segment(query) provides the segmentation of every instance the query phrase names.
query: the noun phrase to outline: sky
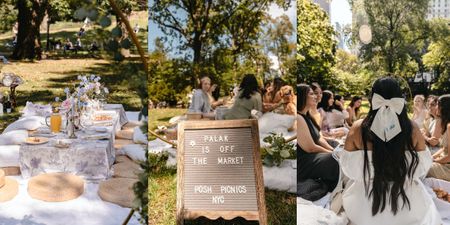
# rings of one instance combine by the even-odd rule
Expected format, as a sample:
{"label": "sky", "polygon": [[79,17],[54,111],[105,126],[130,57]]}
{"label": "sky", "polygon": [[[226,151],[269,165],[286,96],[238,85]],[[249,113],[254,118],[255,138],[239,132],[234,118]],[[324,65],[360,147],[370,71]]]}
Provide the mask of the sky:
{"label": "sky", "polygon": [[[350,6],[348,2],[348,0],[332,0],[330,6],[330,17],[331,23],[334,27],[337,21],[342,26],[346,24],[351,24],[352,22],[352,14]],[[346,47],[344,48],[348,50],[348,46],[344,46]]]}
{"label": "sky", "polygon": [[[296,21],[297,17],[296,8],[296,2],[292,0],[291,7],[286,11],[285,11],[277,6],[276,4],[272,4],[269,8],[268,11],[269,15],[270,15],[275,18],[284,14],[288,15],[292,24],[294,25],[294,28],[296,28]],[[157,25],[151,21],[149,21],[149,33],[148,31],[149,49],[147,50],[151,51],[154,50],[154,41],[156,37],[160,37],[164,36],[164,35]],[[273,70],[278,68],[277,61],[275,56],[269,55],[269,56],[272,60],[273,66],[272,65]],[[173,57],[174,56],[180,56],[173,52],[169,54]],[[296,40],[296,33],[298,32],[294,32],[295,35],[292,38],[292,40]],[[153,4],[153,0],[149,0],[149,4]],[[174,41],[174,45],[176,46],[176,42]]]}

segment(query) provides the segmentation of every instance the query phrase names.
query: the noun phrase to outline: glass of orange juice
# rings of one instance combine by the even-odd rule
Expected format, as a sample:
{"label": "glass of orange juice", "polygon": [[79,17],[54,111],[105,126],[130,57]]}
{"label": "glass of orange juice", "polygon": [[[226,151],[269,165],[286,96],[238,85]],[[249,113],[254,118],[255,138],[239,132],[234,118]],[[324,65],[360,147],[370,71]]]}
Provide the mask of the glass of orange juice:
{"label": "glass of orange juice", "polygon": [[47,122],[47,118],[46,120],[47,126],[51,127],[50,128],[51,132],[55,133],[59,133],[61,130],[62,121],[62,117],[61,115],[57,113],[53,113],[50,117],[46,117],[49,118],[50,118],[50,126]]}

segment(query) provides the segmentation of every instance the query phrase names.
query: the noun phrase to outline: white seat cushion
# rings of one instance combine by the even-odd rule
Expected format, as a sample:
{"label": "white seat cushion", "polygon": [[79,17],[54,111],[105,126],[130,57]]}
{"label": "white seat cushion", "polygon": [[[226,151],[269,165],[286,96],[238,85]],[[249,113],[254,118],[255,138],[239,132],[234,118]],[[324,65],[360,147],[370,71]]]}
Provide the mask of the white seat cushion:
{"label": "white seat cushion", "polygon": [[148,144],[148,139],[146,135],[141,131],[140,127],[135,127],[134,129],[133,138],[133,142],[137,144]]}
{"label": "white seat cushion", "polygon": [[145,151],[144,146],[137,144],[129,144],[131,145],[126,145],[121,148],[121,152],[122,151],[129,157],[133,160],[136,161],[144,161],[146,160],[145,155]]}
{"label": "white seat cushion", "polygon": [[24,130],[14,130],[6,133],[1,134],[0,137],[0,145],[19,145],[25,142],[28,137],[28,131]]}
{"label": "white seat cushion", "polygon": [[3,133],[6,133],[15,130],[35,130],[45,124],[45,117],[35,116],[31,116],[29,117],[24,117],[12,123],[5,129]]}
{"label": "white seat cushion", "polygon": [[0,145],[0,168],[3,167],[18,167],[19,165],[19,154],[20,146],[18,145],[10,145],[6,146]]}

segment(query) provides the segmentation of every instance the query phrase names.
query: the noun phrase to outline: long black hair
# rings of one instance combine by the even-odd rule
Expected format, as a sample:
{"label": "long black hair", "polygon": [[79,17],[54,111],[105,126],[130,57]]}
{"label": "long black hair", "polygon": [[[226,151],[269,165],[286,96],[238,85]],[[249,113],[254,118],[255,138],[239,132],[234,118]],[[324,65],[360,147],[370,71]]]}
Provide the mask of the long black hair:
{"label": "long black hair", "polygon": [[[366,194],[369,198],[373,196],[372,211],[372,215],[383,212],[387,204],[391,204],[391,210],[395,216],[398,211],[399,207],[402,208],[406,205],[410,210],[410,202],[404,190],[404,185],[407,177],[412,178],[418,165],[418,155],[413,146],[412,134],[413,126],[407,114],[406,104],[398,117],[400,125],[402,131],[392,139],[387,142],[383,141],[370,130],[373,121],[378,110],[374,110],[371,102],[371,108],[367,116],[363,121],[361,126],[364,149],[364,183]],[[371,100],[375,92],[385,99],[398,98],[402,98],[402,92],[398,82],[394,79],[390,77],[376,79],[372,87]],[[368,190],[369,186],[367,182],[366,176],[371,177],[370,173],[367,146],[368,142],[373,143],[372,160],[374,170],[372,190]],[[411,162],[407,162],[406,150],[411,154]],[[399,198],[401,198],[403,205],[399,205]]]}
{"label": "long black hair", "polygon": [[442,134],[444,134],[446,132],[447,128],[447,124],[450,123],[450,94],[445,94],[447,95],[442,95],[438,100],[438,104],[440,112],[441,125],[442,129]]}
{"label": "long black hair", "polygon": [[334,102],[332,108],[333,109],[334,109],[338,110],[342,112],[344,109],[342,105],[335,104],[337,103],[335,102],[341,101],[343,97],[341,95],[337,95],[337,93],[334,97]]}
{"label": "long black hair", "polygon": [[250,99],[253,94],[258,92],[259,89],[257,80],[253,74],[246,74],[243,79],[240,85],[240,90],[242,90],[242,94],[238,97],[242,99],[243,98]]}
{"label": "long black hair", "polygon": [[[361,98],[363,97],[358,96],[354,96],[351,101],[349,105],[351,107],[353,107],[356,102],[363,99]],[[361,106],[360,106],[356,108],[355,109],[355,116],[357,116],[359,112],[359,110]]]}
{"label": "long black hair", "polygon": [[329,101],[333,95],[332,91],[326,90],[322,92],[322,98],[320,103],[318,104],[318,108],[322,108],[324,111],[328,112],[332,111],[332,104],[330,107],[329,102]]}
{"label": "long black hair", "polygon": [[[309,91],[313,89],[308,85],[306,84],[298,84],[296,88],[297,94],[297,113],[300,114],[300,110],[301,111],[306,107],[308,95]],[[309,110],[306,114],[306,118],[307,116],[313,123],[315,127],[319,130],[320,130],[320,126],[317,123],[310,115]]]}

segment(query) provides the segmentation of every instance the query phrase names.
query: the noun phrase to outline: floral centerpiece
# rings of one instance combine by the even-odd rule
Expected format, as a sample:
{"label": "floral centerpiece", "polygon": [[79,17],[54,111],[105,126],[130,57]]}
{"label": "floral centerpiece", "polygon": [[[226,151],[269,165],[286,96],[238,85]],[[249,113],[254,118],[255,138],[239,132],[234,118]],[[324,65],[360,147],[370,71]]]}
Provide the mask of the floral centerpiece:
{"label": "floral centerpiece", "polygon": [[66,95],[66,100],[62,102],[61,107],[64,110],[68,110],[75,103],[79,110],[81,110],[85,107],[89,106],[97,108],[100,107],[100,103],[105,100],[108,94],[109,94],[109,90],[104,85],[100,83],[101,77],[94,75],[80,75],[77,77],[79,82],[72,93],[70,92],[70,88],[67,87],[63,90]]}
{"label": "floral centerpiece", "polygon": [[84,116],[90,117],[89,115],[92,111],[92,110],[101,108],[102,101],[104,101],[109,93],[109,91],[104,85],[100,83],[101,77],[94,75],[79,75],[77,80],[79,81],[75,87],[72,93],[69,87],[64,88],[64,93],[66,94],[66,98],[61,104],[59,108],[61,112],[66,114],[66,118],[69,120],[73,119],[73,123],[78,129],[81,125],[81,118]]}
{"label": "floral centerpiece", "polygon": [[262,140],[270,145],[262,149],[262,154],[261,156],[263,160],[263,164],[270,167],[275,166],[280,166],[282,162],[286,159],[296,159],[296,151],[293,143],[286,143],[286,142],[282,134],[269,133],[271,134]]}

